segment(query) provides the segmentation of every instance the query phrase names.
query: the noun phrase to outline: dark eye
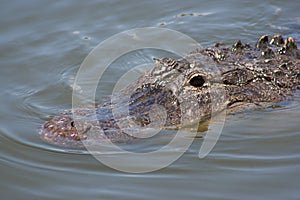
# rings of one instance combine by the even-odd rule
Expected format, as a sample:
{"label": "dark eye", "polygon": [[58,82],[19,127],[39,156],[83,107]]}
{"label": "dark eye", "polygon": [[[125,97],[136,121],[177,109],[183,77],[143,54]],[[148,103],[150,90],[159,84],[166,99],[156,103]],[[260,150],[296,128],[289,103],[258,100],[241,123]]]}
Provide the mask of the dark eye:
{"label": "dark eye", "polygon": [[195,75],[189,80],[189,84],[195,87],[202,87],[204,85],[205,81],[204,77],[200,75]]}
{"label": "dark eye", "polygon": [[75,125],[74,121],[71,121],[70,125],[73,127],[75,127]]}

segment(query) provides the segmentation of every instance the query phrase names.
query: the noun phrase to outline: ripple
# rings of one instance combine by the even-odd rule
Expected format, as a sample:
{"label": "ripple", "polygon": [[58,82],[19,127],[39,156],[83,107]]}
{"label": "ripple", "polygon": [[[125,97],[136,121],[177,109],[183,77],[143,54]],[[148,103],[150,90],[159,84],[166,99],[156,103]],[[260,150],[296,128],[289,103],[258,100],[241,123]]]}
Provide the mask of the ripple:
{"label": "ripple", "polygon": [[[0,26],[3,33],[0,38],[1,50],[0,106],[1,181],[1,196],[6,199],[154,199],[154,194],[160,199],[252,199],[255,195],[269,199],[299,199],[299,173],[300,169],[299,146],[299,97],[279,108],[251,111],[229,116],[220,139],[211,153],[204,159],[199,160],[197,155],[203,140],[197,139],[185,155],[168,167],[157,172],[146,174],[124,174],[103,165],[85,151],[59,148],[43,143],[38,136],[38,128],[50,117],[71,106],[72,80],[80,64],[92,48],[102,41],[114,34],[134,27],[161,26],[183,32],[206,46],[220,41],[230,45],[237,39],[254,43],[258,35],[280,33],[295,37],[299,43],[299,1],[274,1],[270,2],[256,1],[189,1],[175,2],[148,1],[131,3],[120,1],[101,2],[97,1],[80,1],[71,4],[67,1],[44,3],[30,0],[18,3],[11,1],[2,5],[2,22]],[[124,62],[123,65],[112,66],[112,71],[126,71],[131,63]],[[113,72],[107,74],[108,84],[113,82],[117,75]],[[132,59],[139,59],[137,53]],[[116,48],[123,44],[115,44]]]}

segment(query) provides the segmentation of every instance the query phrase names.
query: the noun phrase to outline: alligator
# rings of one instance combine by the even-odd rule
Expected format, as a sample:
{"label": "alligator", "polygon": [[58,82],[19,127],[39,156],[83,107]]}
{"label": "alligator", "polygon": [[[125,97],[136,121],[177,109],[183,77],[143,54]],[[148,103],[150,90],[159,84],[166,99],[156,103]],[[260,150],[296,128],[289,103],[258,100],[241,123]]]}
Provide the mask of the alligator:
{"label": "alligator", "polygon": [[[291,98],[300,87],[300,51],[295,40],[291,37],[285,39],[277,33],[270,40],[268,35],[262,35],[254,45],[244,44],[239,40],[231,46],[227,46],[221,43],[217,43],[211,47],[196,49],[186,56],[178,59],[170,58],[152,59],[155,61],[154,68],[147,72],[136,81],[125,88],[116,95],[106,98],[93,108],[78,108],[72,111],[70,110],[53,117],[43,124],[39,132],[42,139],[48,143],[65,147],[80,148],[84,147],[83,142],[100,143],[108,140],[114,143],[128,143],[141,139],[135,135],[129,134],[127,130],[132,130],[142,135],[144,128],[173,129],[179,129],[189,124],[198,123],[225,109],[244,108],[250,104],[275,103]],[[74,121],[73,112],[77,117]],[[96,112],[96,119],[92,117]]]}

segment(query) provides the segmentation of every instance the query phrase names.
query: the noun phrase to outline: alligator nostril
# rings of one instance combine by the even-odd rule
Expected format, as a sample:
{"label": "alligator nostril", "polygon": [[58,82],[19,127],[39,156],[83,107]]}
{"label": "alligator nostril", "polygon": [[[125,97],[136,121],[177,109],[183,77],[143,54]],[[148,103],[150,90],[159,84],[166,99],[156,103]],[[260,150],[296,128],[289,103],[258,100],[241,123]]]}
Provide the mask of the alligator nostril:
{"label": "alligator nostril", "polygon": [[205,81],[206,80],[202,77],[204,76],[199,75],[195,75],[197,76],[193,76],[189,81],[189,84],[195,87],[202,87],[204,85]]}

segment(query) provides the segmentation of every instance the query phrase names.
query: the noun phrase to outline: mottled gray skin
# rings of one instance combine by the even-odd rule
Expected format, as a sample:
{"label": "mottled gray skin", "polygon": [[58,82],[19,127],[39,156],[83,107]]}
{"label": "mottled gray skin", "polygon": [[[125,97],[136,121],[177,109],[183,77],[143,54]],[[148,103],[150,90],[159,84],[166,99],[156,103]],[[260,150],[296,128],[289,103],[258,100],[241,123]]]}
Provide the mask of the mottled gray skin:
{"label": "mottled gray skin", "polygon": [[[155,59],[156,64],[154,68],[145,74],[118,94],[102,101],[96,109],[78,109],[74,111],[79,119],[74,120],[70,110],[52,118],[41,127],[40,134],[42,139],[52,144],[67,147],[83,147],[82,140],[92,144],[104,142],[108,139],[115,143],[127,143],[138,139],[128,134],[123,130],[131,130],[143,134],[142,128],[177,129],[206,119],[213,113],[221,111],[227,108],[242,107],[243,105],[258,104],[265,102],[280,102],[292,96],[294,91],[300,88],[300,52],[294,39],[290,37],[284,40],[281,35],[275,35],[269,42],[268,35],[263,35],[254,46],[247,44],[243,45],[240,40],[231,47],[226,47],[219,43],[214,46],[203,49],[196,49],[184,58],[175,60],[171,58]],[[93,119],[92,115],[95,110],[97,114],[97,120]],[[154,105],[158,105],[155,110]]]}

